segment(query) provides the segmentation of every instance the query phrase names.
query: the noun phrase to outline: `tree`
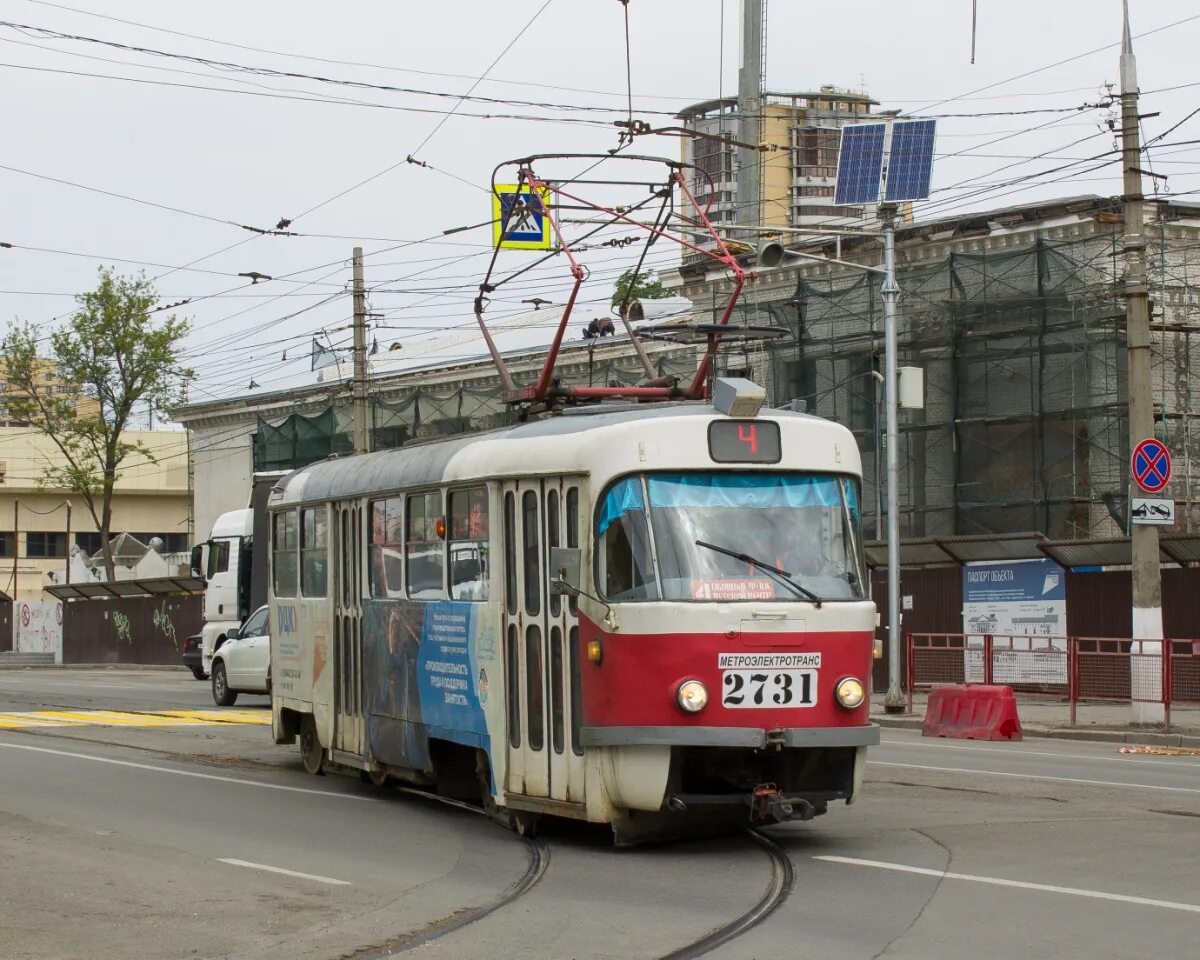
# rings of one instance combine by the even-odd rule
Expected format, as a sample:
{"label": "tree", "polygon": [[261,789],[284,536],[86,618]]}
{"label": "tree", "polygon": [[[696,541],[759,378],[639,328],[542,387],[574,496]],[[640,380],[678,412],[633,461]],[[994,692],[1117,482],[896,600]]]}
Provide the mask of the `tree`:
{"label": "tree", "polygon": [[665,298],[671,296],[670,292],[660,281],[652,270],[637,276],[635,281],[635,269],[631,267],[622,273],[615,283],[611,302],[613,306],[617,306],[629,299],[637,299],[641,300]]}
{"label": "tree", "polygon": [[[45,337],[31,324],[13,324],[3,345],[8,392],[4,398],[10,420],[27,421],[34,429],[50,437],[61,453],[61,461],[44,469],[41,485],[78,493],[99,530],[107,579],[116,579],[110,542],[113,489],[126,458],[135,453],[154,461],[153,453],[143,444],[125,439],[132,413],[140,403],[164,408],[181,399],[181,384],[192,372],[179,369],[181,343],[189,328],[189,321],[172,316],[156,321],[158,297],[152,283],[142,275],[128,279],[102,267],[97,289],[77,297],[78,307],[68,322]],[[49,356],[39,356],[39,345],[49,340]]]}

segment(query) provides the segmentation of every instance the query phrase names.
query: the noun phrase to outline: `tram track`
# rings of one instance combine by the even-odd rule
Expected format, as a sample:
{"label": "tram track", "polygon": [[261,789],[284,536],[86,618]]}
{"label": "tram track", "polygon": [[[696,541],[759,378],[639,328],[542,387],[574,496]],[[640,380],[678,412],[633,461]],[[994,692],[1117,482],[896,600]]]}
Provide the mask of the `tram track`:
{"label": "tram track", "polygon": [[[382,960],[410,952],[453,934],[509,906],[534,889],[543,878],[549,866],[551,857],[549,844],[539,838],[515,837],[525,845],[529,857],[525,871],[497,897],[477,907],[463,909],[428,923],[382,944],[362,948],[345,956],[340,960]],[[770,864],[771,875],[762,895],[747,911],[696,940],[659,956],[656,960],[695,960],[745,934],[767,920],[788,898],[794,886],[795,874],[791,858],[779,844],[758,830],[749,830],[746,835],[765,852]],[[420,789],[401,787],[400,792],[486,816],[486,812],[476,805],[443,797]]]}
{"label": "tram track", "polygon": [[[462,909],[433,921],[379,945],[362,948],[344,956],[341,960],[380,960],[410,952],[458,931],[477,922],[511,904],[533,889],[543,878],[549,865],[551,857],[549,846],[539,838],[517,838],[525,845],[528,857],[525,871],[497,897],[476,907]],[[400,792],[486,816],[486,812],[481,807],[414,788],[400,787]]]}
{"label": "tram track", "polygon": [[381,960],[410,952],[458,931],[513,903],[536,886],[543,877],[550,862],[549,846],[537,839],[521,839],[528,851],[528,862],[524,873],[496,898],[479,906],[457,911],[380,945],[360,949],[346,956],[343,960]]}
{"label": "tram track", "polygon": [[793,864],[787,852],[774,841],[757,830],[749,830],[749,836],[766,852],[771,864],[771,878],[762,896],[750,909],[738,917],[685,946],[660,956],[657,960],[694,960],[744,934],[763,922],[786,901],[793,888],[795,876]]}

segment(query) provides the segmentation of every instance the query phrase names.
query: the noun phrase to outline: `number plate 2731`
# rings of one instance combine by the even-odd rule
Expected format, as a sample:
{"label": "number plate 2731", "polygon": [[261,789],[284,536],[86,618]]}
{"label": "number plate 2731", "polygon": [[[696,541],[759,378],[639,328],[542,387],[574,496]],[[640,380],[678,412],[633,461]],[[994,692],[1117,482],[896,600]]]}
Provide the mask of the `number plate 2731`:
{"label": "number plate 2731", "polygon": [[815,706],[817,697],[817,670],[727,670],[723,672],[721,705],[728,708],[794,708]]}

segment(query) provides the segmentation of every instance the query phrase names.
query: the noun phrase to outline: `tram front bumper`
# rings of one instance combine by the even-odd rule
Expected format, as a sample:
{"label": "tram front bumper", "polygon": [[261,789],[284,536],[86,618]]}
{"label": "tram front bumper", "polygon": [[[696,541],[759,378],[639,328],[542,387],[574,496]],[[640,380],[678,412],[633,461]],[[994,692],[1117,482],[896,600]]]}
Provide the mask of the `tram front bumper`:
{"label": "tram front bumper", "polygon": [[758,749],[777,746],[784,748],[813,748],[874,746],[880,743],[880,728],[876,723],[863,726],[828,728],[792,728],[769,730],[757,728],[690,726],[627,726],[583,727],[581,731],[581,744],[589,747],[642,745],[710,747],[736,747]]}

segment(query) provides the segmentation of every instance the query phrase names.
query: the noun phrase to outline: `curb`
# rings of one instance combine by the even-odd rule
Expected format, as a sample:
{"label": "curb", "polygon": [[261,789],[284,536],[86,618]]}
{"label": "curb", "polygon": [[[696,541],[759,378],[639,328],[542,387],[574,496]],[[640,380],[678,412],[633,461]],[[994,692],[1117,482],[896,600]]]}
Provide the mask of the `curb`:
{"label": "curb", "polygon": [[[1023,733],[1025,737],[1086,741],[1200,748],[1200,735],[1126,729],[1082,728],[1031,726],[1023,725]],[[911,715],[877,715],[870,718],[882,728],[921,729],[923,722],[922,718]]]}
{"label": "curb", "polygon": [[165,664],[124,664],[104,663],[82,664],[23,664],[17,663],[7,664],[0,657],[0,671],[43,670],[126,671],[183,671],[190,672],[189,668],[183,665]]}

